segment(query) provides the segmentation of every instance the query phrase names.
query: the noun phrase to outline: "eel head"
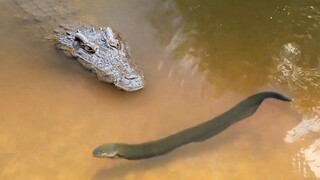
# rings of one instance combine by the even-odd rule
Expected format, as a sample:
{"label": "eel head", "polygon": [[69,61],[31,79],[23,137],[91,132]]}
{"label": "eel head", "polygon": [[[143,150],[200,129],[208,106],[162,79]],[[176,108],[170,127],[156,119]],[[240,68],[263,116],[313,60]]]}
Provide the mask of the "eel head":
{"label": "eel head", "polygon": [[100,146],[95,149],[92,153],[94,157],[103,158],[107,157],[108,158],[114,158],[118,157],[118,152],[117,148],[118,148],[116,144],[104,144]]}

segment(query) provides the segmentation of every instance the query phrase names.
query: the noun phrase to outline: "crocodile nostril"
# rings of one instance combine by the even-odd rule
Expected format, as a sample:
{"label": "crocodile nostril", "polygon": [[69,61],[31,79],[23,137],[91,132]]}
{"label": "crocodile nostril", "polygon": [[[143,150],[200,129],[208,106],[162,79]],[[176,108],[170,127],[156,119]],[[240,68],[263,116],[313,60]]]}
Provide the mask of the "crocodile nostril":
{"label": "crocodile nostril", "polygon": [[126,76],[125,79],[129,80],[133,80],[139,78],[139,76],[135,75],[128,75],[130,76]]}

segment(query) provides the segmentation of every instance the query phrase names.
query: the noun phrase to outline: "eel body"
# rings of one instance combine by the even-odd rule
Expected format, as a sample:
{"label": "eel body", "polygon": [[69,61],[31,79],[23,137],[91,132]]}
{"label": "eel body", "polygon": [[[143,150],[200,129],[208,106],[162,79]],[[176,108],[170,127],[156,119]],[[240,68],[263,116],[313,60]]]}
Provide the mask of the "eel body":
{"label": "eel body", "polygon": [[218,116],[212,119],[200,124],[190,128],[181,131],[177,133],[158,140],[137,144],[113,143],[107,143],[100,146],[95,149],[92,153],[94,157],[123,158],[131,160],[136,160],[154,157],[166,154],[177,148],[192,142],[200,142],[220,133],[233,124],[254,114],[263,101],[268,98],[274,98],[283,101],[291,101],[290,99],[278,93],[272,92],[263,92],[251,96],[241,102],[229,110]]}

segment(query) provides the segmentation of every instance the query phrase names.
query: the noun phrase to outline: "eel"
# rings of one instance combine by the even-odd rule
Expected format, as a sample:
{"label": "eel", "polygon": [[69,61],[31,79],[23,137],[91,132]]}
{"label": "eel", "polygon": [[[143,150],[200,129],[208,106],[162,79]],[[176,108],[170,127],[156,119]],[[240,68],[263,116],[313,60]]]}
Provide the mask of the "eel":
{"label": "eel", "polygon": [[229,110],[218,116],[210,120],[190,128],[181,131],[177,133],[158,140],[137,144],[113,143],[107,143],[97,147],[92,153],[94,157],[103,158],[122,158],[130,160],[137,160],[149,158],[167,154],[173,150],[187,144],[194,142],[201,142],[207,139],[220,133],[226,129],[233,124],[254,114],[263,101],[268,98],[273,98],[278,100],[291,102],[292,100],[278,93],[274,92],[263,92],[251,96],[241,102]]}

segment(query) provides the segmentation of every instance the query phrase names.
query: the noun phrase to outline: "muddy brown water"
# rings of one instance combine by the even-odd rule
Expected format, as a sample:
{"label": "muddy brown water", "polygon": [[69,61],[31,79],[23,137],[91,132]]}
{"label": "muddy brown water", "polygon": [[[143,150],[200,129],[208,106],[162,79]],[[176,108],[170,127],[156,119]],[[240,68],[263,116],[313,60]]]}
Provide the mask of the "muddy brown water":
{"label": "muddy brown water", "polygon": [[[140,161],[114,160],[93,158],[91,152],[97,146],[106,142],[117,142],[136,143],[157,139],[212,118],[227,110],[250,94],[265,90],[280,90],[271,88],[269,78],[272,67],[272,48],[278,48],[277,43],[288,40],[282,35],[292,32],[294,28],[285,23],[287,12],[278,13],[285,8],[310,6],[296,1],[269,2],[239,1],[167,1],[95,0],[78,2],[77,7],[81,10],[79,19],[89,17],[99,26],[111,26],[121,32],[130,45],[133,57],[144,71],[147,82],[146,88],[141,91],[133,93],[122,92],[110,85],[101,83],[75,61],[59,53],[39,35],[41,30],[14,16],[7,4],[1,7],[0,16],[0,93],[1,97],[0,110],[0,179],[165,179],[294,179],[315,178],[314,174],[305,167],[300,169],[293,165],[292,155],[308,142],[286,144],[283,140],[286,132],[300,122],[300,117],[290,104],[271,100],[265,101],[257,113],[205,142],[187,145],[161,157]],[[312,59],[303,66],[318,67],[320,63]],[[308,53],[319,53],[312,43],[304,43],[316,50]],[[301,17],[297,13],[292,16]],[[291,94],[283,90],[284,94]]]}

